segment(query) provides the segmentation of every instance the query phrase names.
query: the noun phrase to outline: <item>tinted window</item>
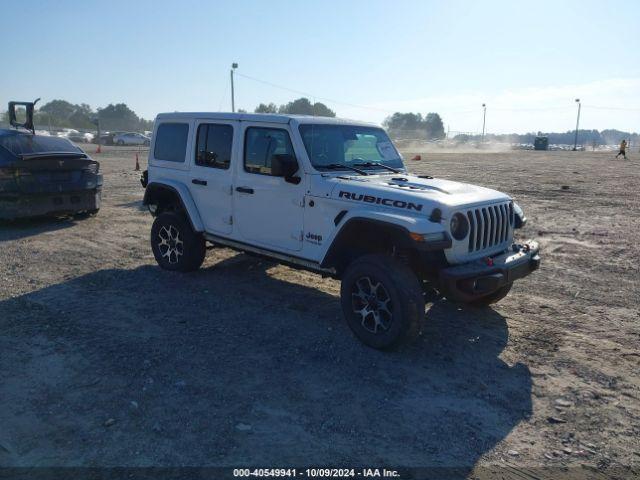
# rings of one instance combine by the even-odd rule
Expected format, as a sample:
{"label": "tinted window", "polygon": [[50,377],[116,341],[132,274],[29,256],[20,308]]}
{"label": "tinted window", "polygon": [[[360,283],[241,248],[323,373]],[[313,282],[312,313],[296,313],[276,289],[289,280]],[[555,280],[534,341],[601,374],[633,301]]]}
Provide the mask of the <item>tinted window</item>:
{"label": "tinted window", "polygon": [[246,130],[244,160],[245,170],[252,173],[271,175],[271,160],[274,155],[287,154],[295,157],[293,149],[288,132],[283,129],[251,127]]}
{"label": "tinted window", "polygon": [[184,123],[163,123],[158,127],[154,150],[154,159],[175,162],[185,162],[187,140],[189,128],[188,124]]}
{"label": "tinted window", "polygon": [[233,127],[229,125],[211,124],[202,124],[198,127],[197,138],[196,165],[224,169],[228,169],[230,165],[233,134]]}

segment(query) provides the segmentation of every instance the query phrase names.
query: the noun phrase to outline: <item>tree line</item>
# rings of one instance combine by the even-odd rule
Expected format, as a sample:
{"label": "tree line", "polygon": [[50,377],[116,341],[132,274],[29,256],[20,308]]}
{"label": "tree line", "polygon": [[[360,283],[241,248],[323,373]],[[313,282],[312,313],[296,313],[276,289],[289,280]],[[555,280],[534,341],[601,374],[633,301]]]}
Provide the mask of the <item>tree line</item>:
{"label": "tree line", "polygon": [[[144,119],[140,117],[124,103],[110,104],[103,108],[99,108],[94,111],[87,103],[73,104],[64,100],[56,99],[42,105],[34,112],[34,123],[37,129],[43,129],[48,130],[52,129],[71,128],[79,130],[95,130],[94,120],[99,119],[101,130],[106,131],[112,130],[121,131],[143,131],[152,129],[153,121]],[[8,111],[3,114],[3,123],[8,123]]]}
{"label": "tree line", "polygon": [[[109,104],[105,107],[94,110],[86,103],[74,104],[64,100],[56,99],[44,104],[37,109],[34,116],[34,123],[38,129],[74,128],[80,130],[95,130],[94,120],[98,118],[102,130],[137,131],[151,130],[154,122],[140,117],[124,103]],[[396,112],[385,119],[383,125],[394,140],[410,139],[415,140],[438,140],[446,137],[443,121],[439,114],[434,112],[425,114]],[[254,109],[254,113],[295,114],[328,117],[335,117],[336,113],[325,104],[302,97],[278,106],[274,103],[261,103]],[[484,140],[490,142],[513,143],[533,143],[536,136],[548,136],[550,144],[573,144],[575,137],[575,130],[571,130],[564,132],[558,132],[515,134],[486,134]],[[578,142],[583,145],[617,144],[624,138],[635,144],[640,142],[640,134],[611,129],[601,130],[579,130]],[[458,134],[452,139],[458,143],[482,141],[481,135]],[[8,111],[2,117],[3,123],[8,124]]]}
{"label": "tree line", "polygon": [[[485,134],[484,142],[511,143],[533,143],[537,136],[543,136],[548,137],[550,144],[564,144],[573,145],[575,141],[575,130],[571,130],[564,132],[544,132],[520,134]],[[578,131],[578,144],[586,146],[597,145],[618,144],[624,139],[629,140],[634,144],[640,143],[640,134],[622,131],[614,129],[606,129],[601,131],[584,129]],[[453,140],[460,143],[473,142],[478,142],[482,140],[480,133],[475,135],[461,134],[455,136]]]}
{"label": "tree line", "polygon": [[254,110],[255,113],[289,114],[308,115],[327,117],[335,117],[336,113],[324,104],[320,102],[313,103],[307,98],[302,97],[285,104],[278,106],[274,103],[260,103]]}
{"label": "tree line", "polygon": [[[421,113],[405,113],[397,112],[383,120],[383,124],[393,139],[423,139],[428,140],[441,139],[445,137],[445,133],[443,121],[438,113],[429,113],[423,117]],[[294,114],[335,117],[336,113],[324,104],[319,102],[312,103],[308,98],[303,97],[278,106],[274,103],[261,103],[255,108],[254,113]]]}

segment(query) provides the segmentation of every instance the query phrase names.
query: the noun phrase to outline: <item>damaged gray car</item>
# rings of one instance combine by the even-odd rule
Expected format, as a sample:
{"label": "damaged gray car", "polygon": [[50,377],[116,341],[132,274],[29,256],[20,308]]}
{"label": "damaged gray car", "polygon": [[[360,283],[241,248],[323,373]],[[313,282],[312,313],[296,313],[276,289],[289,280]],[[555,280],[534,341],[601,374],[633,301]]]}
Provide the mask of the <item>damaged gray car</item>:
{"label": "damaged gray car", "polygon": [[[95,214],[100,208],[103,178],[99,171],[99,163],[66,139],[52,136],[36,135],[33,123],[33,114],[35,102],[9,102],[9,118],[13,129],[0,129],[0,220],[11,220],[20,218],[49,215],[74,214],[82,213]],[[25,121],[21,123],[16,120],[16,109],[24,107]]]}

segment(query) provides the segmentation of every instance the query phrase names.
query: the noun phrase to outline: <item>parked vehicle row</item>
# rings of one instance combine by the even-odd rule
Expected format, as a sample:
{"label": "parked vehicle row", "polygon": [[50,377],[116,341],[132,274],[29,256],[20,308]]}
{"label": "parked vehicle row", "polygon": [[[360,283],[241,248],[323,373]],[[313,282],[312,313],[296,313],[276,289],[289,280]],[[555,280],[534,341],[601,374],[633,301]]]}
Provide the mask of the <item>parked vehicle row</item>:
{"label": "parked vehicle row", "polygon": [[[89,143],[105,145],[130,146],[149,146],[150,142],[150,135],[140,134],[142,133],[121,131],[105,132],[101,133],[99,141],[95,134],[89,132],[85,132],[69,128],[65,128],[53,133],[53,136],[67,139],[75,143]],[[52,136],[52,133],[46,130],[38,130],[37,134],[43,136]]]}

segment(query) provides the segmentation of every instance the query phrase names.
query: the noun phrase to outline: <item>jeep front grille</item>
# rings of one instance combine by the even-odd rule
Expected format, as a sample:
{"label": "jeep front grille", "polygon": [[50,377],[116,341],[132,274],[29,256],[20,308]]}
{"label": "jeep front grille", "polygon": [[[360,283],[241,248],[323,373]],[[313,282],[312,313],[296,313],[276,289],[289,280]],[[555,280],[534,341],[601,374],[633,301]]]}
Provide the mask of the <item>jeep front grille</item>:
{"label": "jeep front grille", "polygon": [[513,228],[514,217],[513,204],[509,202],[467,210],[467,217],[469,221],[469,229],[468,252],[476,252],[499,245],[509,240],[511,232]]}

